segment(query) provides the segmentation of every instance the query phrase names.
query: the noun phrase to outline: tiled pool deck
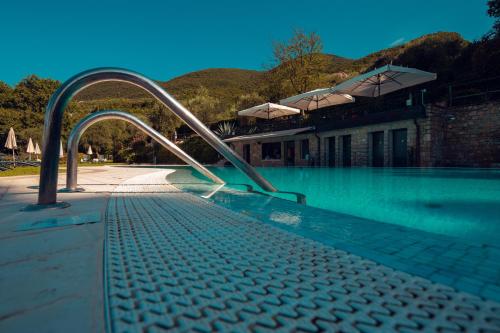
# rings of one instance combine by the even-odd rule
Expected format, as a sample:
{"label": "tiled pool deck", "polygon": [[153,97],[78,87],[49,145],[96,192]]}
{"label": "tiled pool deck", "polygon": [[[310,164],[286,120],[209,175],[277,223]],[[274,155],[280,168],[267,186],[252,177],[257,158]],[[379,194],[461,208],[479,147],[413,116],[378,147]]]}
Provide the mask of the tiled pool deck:
{"label": "tiled pool deck", "polygon": [[[23,196],[18,190],[29,181],[9,183],[9,189],[0,201],[0,207],[8,216],[0,220],[1,249],[0,254],[0,331],[25,332],[74,331],[103,331],[107,328],[114,332],[205,331],[260,331],[429,332],[500,332],[500,304],[378,264],[372,261],[274,227],[179,190],[165,182],[166,171],[156,172],[137,170],[118,169],[81,175],[82,183],[104,184],[98,188],[114,189],[113,194],[91,193],[92,186],[84,186],[91,191],[61,196],[72,204],[71,208],[41,214],[80,214],[85,211],[102,211],[104,223],[16,232],[16,225],[45,216],[17,212],[21,202],[34,199],[34,190]],[[131,178],[119,187],[106,185],[120,178]]]}

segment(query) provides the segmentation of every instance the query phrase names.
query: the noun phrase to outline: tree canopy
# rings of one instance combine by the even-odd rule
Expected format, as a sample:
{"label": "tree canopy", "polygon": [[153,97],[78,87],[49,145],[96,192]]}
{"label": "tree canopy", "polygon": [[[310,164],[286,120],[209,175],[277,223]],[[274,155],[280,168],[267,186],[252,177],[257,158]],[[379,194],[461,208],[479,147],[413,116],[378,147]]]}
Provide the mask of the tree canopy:
{"label": "tree canopy", "polygon": [[318,82],[320,74],[326,65],[324,57],[322,55],[323,45],[320,36],[314,32],[308,34],[301,30],[296,30],[291,38],[285,42],[275,42],[273,47],[274,63],[275,67],[270,72],[271,80],[274,80],[276,87],[286,91],[287,90],[294,94],[302,93],[313,89]]}
{"label": "tree canopy", "polygon": [[488,15],[496,19],[493,28],[498,36],[500,33],[500,0],[489,0],[488,3],[488,12],[487,10]]}

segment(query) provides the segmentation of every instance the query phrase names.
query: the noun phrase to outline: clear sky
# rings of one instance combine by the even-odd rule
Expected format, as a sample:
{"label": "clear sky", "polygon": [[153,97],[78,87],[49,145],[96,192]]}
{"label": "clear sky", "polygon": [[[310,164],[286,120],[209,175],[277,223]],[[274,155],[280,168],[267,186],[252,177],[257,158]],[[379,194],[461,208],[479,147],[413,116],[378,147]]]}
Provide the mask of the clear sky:
{"label": "clear sky", "polygon": [[486,0],[335,0],[295,1],[251,0],[239,1],[207,0],[203,1],[185,0],[172,1],[166,0],[88,0],[80,1],[64,0],[56,1],[46,0],[6,1],[0,5],[0,79],[12,85],[32,73],[42,76],[63,80],[80,71],[95,67],[108,66],[123,67],[137,71],[157,80],[166,80],[195,70],[218,67],[261,69],[272,60],[272,41],[289,39],[294,28],[317,32],[322,37],[325,52],[352,58],[357,58],[374,51],[436,31],[456,31],[469,40],[479,38],[491,28],[493,22],[486,14]]}

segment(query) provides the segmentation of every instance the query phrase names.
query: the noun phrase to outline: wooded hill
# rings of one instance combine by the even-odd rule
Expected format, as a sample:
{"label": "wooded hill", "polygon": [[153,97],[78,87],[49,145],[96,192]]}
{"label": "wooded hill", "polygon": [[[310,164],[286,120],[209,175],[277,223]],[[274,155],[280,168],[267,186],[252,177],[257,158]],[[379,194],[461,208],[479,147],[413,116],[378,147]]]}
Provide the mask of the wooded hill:
{"label": "wooded hill", "polygon": [[[429,34],[397,46],[372,53],[359,59],[351,59],[329,54],[323,54],[325,65],[317,88],[333,85],[365,71],[390,63],[399,65],[416,67],[420,69],[443,73],[449,70],[453,62],[470,43],[462,38],[458,33],[450,32],[439,32],[433,34]],[[236,103],[236,97],[254,92],[258,93],[262,91],[265,84],[267,71],[223,68],[213,68],[189,73],[165,82],[159,82],[167,91],[180,100],[192,98],[200,86],[207,88],[211,96],[218,99],[224,104]],[[90,87],[78,95],[76,99],[85,101],[118,98],[131,99],[149,97],[138,88],[124,83],[107,82]]]}

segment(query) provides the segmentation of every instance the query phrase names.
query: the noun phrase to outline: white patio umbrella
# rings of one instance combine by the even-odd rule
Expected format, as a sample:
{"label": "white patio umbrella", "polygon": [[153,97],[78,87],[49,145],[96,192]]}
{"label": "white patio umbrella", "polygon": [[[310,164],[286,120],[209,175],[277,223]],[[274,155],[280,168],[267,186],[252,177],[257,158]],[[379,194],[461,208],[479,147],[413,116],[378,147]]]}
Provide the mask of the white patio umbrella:
{"label": "white patio umbrella", "polygon": [[297,95],[281,100],[280,101],[281,104],[297,108],[304,110],[312,110],[324,107],[341,104],[350,103],[354,102],[355,100],[353,97],[347,94],[339,93],[332,93],[331,88],[321,88]]}
{"label": "white patio umbrella", "polygon": [[93,153],[91,146],[90,144],[87,151],[87,155],[92,155]]}
{"label": "white patio umbrella", "polygon": [[64,153],[63,149],[62,140],[60,142],[60,153],[59,157],[61,158],[64,157]]}
{"label": "white patio umbrella", "polygon": [[300,110],[298,109],[282,105],[271,103],[263,103],[265,104],[255,106],[238,112],[238,116],[259,117],[257,118],[271,119],[288,115],[299,114]]}
{"label": "white patio umbrella", "polygon": [[358,76],[357,76],[338,85],[332,88],[332,92],[345,93],[356,96],[377,97],[397,90],[409,87],[437,79],[437,74],[416,69],[392,65],[387,65]]}
{"label": "white patio umbrella", "polygon": [[31,162],[31,154],[36,152],[35,151],[35,150],[32,139],[30,136],[26,152],[29,153],[29,159]]}
{"label": "white patio umbrella", "polygon": [[35,144],[35,152],[36,158],[38,161],[38,155],[41,155],[41,151],[38,143],[37,141]]}
{"label": "white patio umbrella", "polygon": [[14,151],[17,147],[15,133],[12,127],[11,127],[9,131],[7,139],[5,145],[5,147],[12,150],[12,154],[14,165],[15,167],[15,155]]}

